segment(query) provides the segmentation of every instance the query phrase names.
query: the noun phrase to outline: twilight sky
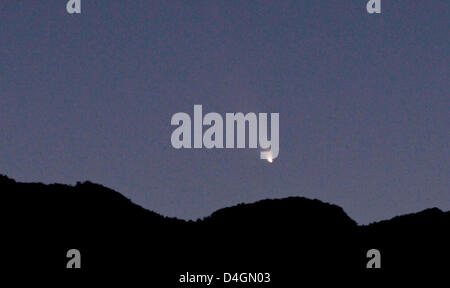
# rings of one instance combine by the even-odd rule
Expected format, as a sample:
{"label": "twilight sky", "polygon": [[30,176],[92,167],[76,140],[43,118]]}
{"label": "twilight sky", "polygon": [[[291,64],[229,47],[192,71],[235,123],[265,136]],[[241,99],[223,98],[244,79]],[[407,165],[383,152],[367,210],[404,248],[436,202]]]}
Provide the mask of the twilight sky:
{"label": "twilight sky", "polygon": [[[0,0],[0,173],[21,181],[74,184],[78,181],[90,180],[117,190],[144,207],[165,215],[188,219],[206,216],[215,210],[238,203],[291,196],[315,198],[341,206],[356,221],[363,224],[435,206],[445,210],[450,209],[450,115],[450,58],[450,1],[382,0],[382,15],[369,15],[365,10],[367,0],[251,1],[82,1],[82,15],[70,15],[65,12],[66,0],[24,1]],[[259,159],[259,149],[172,149],[170,139],[173,128],[169,122],[175,112],[187,112],[192,116],[194,104],[202,104],[204,113],[213,112],[280,112],[280,155],[272,164]]]}

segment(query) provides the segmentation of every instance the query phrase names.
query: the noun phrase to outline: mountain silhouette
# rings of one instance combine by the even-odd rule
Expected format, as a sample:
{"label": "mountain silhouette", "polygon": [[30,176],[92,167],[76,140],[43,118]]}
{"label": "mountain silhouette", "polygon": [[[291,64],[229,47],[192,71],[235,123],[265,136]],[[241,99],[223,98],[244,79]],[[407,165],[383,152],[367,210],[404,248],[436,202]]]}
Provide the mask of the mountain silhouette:
{"label": "mountain silhouette", "polygon": [[[41,183],[20,183],[0,174],[1,207],[4,236],[5,240],[3,257],[8,259],[8,270],[56,271],[68,275],[118,272],[150,275],[168,287],[176,287],[179,274],[188,271],[233,272],[271,272],[278,283],[292,283],[300,271],[307,273],[344,271],[348,273],[379,273],[371,271],[443,271],[449,268],[449,243],[450,213],[434,208],[363,226],[357,224],[338,206],[319,201],[299,197],[265,200],[250,204],[242,204],[219,210],[207,217],[192,222],[163,216],[140,207],[119,193],[100,185],[89,182],[78,183],[74,186],[58,184],[45,185]],[[66,269],[67,253],[70,249],[78,249],[82,256],[82,269]],[[381,253],[381,269],[366,269],[369,259],[366,252],[375,248]]]}

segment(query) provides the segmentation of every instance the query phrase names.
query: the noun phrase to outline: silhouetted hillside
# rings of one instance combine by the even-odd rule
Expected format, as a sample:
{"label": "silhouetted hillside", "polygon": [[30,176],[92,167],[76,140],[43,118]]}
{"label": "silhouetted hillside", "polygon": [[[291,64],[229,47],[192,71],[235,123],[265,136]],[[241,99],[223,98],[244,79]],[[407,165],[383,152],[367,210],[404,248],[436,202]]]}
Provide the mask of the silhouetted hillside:
{"label": "silhouetted hillside", "polygon": [[[265,200],[250,204],[243,204],[219,210],[208,217],[194,221],[186,221],[162,216],[142,208],[120,194],[103,186],[87,182],[73,186],[56,184],[46,185],[39,183],[18,183],[5,176],[0,176],[1,203],[6,239],[5,250],[9,260],[11,270],[43,269],[49,271],[72,271],[65,268],[67,260],[66,252],[74,247],[82,252],[83,273],[126,271],[150,273],[173,284],[165,287],[175,287],[176,275],[181,271],[196,271],[273,272],[278,282],[291,280],[298,272],[336,271],[359,272],[366,271],[367,251],[373,248],[380,249],[382,269],[404,270],[448,270],[450,213],[434,208],[417,213],[398,217],[366,226],[358,226],[340,207],[319,201],[297,197],[275,200]],[[29,264],[31,254],[38,265]]]}

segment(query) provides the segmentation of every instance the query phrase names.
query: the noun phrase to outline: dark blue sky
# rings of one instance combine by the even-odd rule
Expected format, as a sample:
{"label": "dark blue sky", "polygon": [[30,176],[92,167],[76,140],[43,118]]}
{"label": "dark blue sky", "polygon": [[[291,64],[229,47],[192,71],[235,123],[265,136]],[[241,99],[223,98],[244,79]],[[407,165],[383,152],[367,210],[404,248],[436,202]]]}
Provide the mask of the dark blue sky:
{"label": "dark blue sky", "polygon": [[[360,224],[436,206],[446,210],[450,209],[449,88],[449,25],[450,1],[382,0],[382,15],[370,15],[365,11],[366,0],[312,1],[82,1],[82,15],[68,15],[65,10],[66,1],[0,1],[0,172],[20,181],[57,182],[72,184],[84,180],[97,182],[121,192],[138,204],[162,214],[186,219],[206,216],[214,210],[242,202],[290,196],[315,198],[339,205]],[[171,116],[177,112],[193,113],[193,104],[202,104],[204,112],[280,112],[280,155],[272,165],[259,159],[259,149],[174,150],[171,146]]]}

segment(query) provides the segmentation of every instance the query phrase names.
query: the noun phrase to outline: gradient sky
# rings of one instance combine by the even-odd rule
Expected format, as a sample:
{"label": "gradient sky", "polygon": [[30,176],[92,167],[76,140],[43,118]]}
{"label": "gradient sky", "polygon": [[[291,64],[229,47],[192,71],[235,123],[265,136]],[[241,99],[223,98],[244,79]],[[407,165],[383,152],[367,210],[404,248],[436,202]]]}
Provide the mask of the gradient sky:
{"label": "gradient sky", "polygon": [[[450,47],[449,27],[450,1],[382,0],[382,15],[369,15],[365,9],[367,0],[313,1],[82,1],[82,15],[68,15],[65,10],[66,0],[20,1],[0,0],[0,173],[21,181],[74,184],[78,181],[90,180],[117,190],[144,207],[165,215],[188,219],[206,216],[217,209],[243,202],[291,196],[315,198],[341,206],[357,223],[367,223],[436,206],[445,210],[450,209],[449,97]],[[280,112],[280,155],[272,164],[259,159],[259,149],[174,150],[171,145],[171,116],[177,112],[193,113],[193,104],[203,104],[203,112]]]}

